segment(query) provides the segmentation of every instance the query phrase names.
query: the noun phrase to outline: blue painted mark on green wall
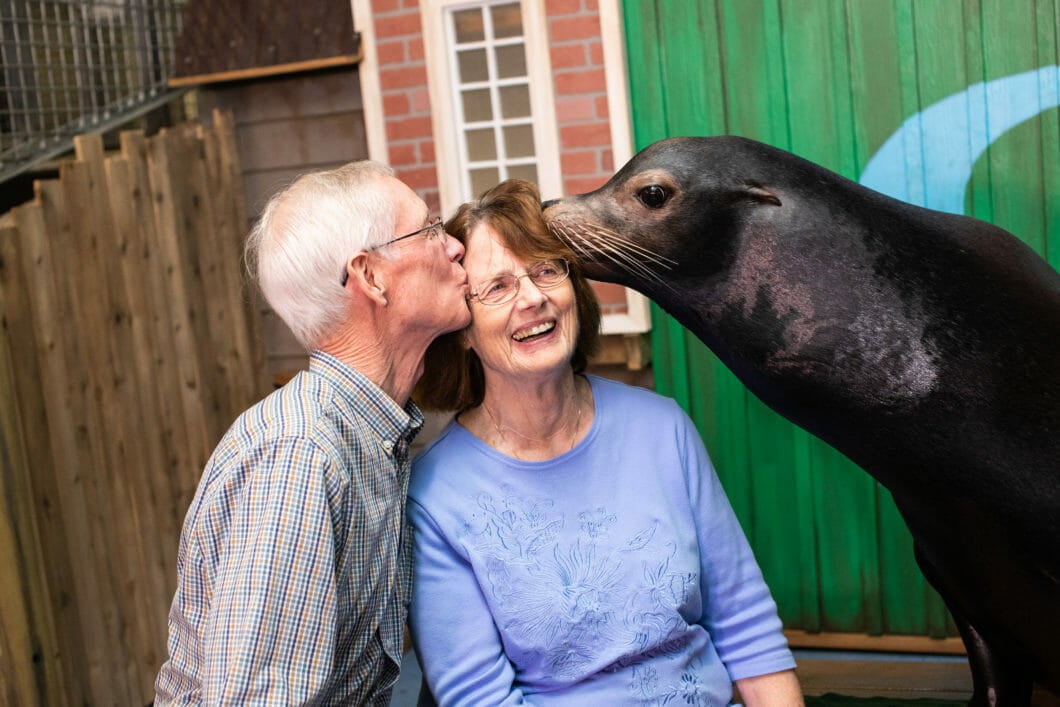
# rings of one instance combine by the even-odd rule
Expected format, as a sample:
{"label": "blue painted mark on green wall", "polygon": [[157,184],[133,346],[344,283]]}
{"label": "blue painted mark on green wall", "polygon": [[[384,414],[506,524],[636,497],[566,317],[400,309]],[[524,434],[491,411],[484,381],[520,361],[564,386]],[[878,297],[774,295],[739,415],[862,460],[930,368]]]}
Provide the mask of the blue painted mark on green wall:
{"label": "blue painted mark on green wall", "polygon": [[907,119],[869,161],[859,181],[866,186],[906,202],[946,212],[963,214],[966,190],[975,162],[989,146],[1007,131],[1046,110],[1060,105],[1060,66],[1046,66],[1035,70],[973,85],[930,106]]}

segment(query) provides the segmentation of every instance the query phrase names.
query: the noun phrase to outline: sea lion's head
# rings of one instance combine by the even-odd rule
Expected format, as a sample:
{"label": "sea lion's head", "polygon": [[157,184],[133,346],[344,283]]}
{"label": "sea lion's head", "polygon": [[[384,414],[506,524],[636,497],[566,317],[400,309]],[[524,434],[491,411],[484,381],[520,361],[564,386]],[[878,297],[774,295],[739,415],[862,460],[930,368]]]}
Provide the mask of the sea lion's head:
{"label": "sea lion's head", "polygon": [[678,283],[694,278],[700,283],[728,267],[742,237],[741,232],[754,217],[756,210],[781,206],[779,193],[754,175],[766,175],[760,168],[765,162],[755,152],[764,145],[733,137],[675,138],[655,142],[637,154],[597,191],[545,203],[545,216],[551,230],[577,253],[588,277],[623,284],[655,297],[667,283]]}

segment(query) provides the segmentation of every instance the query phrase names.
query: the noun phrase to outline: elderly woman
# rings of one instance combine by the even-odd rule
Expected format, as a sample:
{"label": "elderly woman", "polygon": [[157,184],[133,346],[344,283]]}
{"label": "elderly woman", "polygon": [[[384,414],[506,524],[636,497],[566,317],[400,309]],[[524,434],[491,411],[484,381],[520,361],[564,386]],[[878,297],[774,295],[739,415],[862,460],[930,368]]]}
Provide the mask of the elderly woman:
{"label": "elderly woman", "polygon": [[729,705],[735,682],[746,705],[801,705],[801,694],[773,600],[693,424],[674,402],[651,392],[582,373],[598,337],[599,306],[566,247],[547,232],[535,186],[512,179],[460,208],[445,228],[465,245],[472,322],[466,330],[442,337],[428,351],[418,402],[429,409],[458,410],[456,417],[414,463],[407,510],[415,531],[415,579],[410,621],[413,639],[429,688],[440,705],[610,705],[635,704]]}

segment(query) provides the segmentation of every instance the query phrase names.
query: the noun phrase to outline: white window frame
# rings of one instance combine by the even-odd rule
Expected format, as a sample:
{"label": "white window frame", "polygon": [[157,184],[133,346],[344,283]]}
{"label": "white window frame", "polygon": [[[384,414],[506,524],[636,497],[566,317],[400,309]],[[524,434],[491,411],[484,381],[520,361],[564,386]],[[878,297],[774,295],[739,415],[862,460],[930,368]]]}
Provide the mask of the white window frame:
{"label": "white window frame", "polygon": [[[633,146],[626,52],[626,45],[621,0],[599,0],[598,7],[601,26],[601,36],[610,123],[613,165],[616,170],[626,163],[633,155]],[[632,289],[625,287],[626,314],[607,314],[602,317],[601,330],[603,334],[641,334],[651,330],[650,304],[648,298]]]}
{"label": "white window frame", "polygon": [[[449,44],[446,25],[446,13],[465,8],[477,8],[506,3],[512,0],[422,0],[420,5],[434,136],[440,200],[443,213],[449,213],[477,194],[466,193],[465,176],[451,167],[461,163],[463,137],[453,117],[457,112],[454,105],[457,90],[451,74],[452,53]],[[558,161],[559,147],[545,12],[543,0],[520,2],[530,98],[533,114],[533,133],[537,172],[537,184],[544,199],[562,197],[562,177]]]}

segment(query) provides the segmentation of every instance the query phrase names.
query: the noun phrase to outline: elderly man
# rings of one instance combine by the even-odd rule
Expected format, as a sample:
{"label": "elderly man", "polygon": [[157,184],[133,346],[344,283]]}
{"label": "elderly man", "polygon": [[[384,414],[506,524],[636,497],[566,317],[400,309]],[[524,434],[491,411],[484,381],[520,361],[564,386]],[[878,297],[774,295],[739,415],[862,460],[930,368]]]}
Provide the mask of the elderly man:
{"label": "elderly man", "polygon": [[422,414],[410,399],[428,345],[441,334],[463,328],[469,321],[462,245],[431,220],[426,204],[385,165],[360,161],[335,170],[305,175],[270,201],[248,239],[247,257],[265,298],[311,354],[308,370],[241,414],[211,455],[185,521],[179,546],[178,585],[169,617],[168,656],[156,681],[157,704],[388,704],[399,670],[413,568],[404,505],[409,475],[409,444],[423,424]]}

